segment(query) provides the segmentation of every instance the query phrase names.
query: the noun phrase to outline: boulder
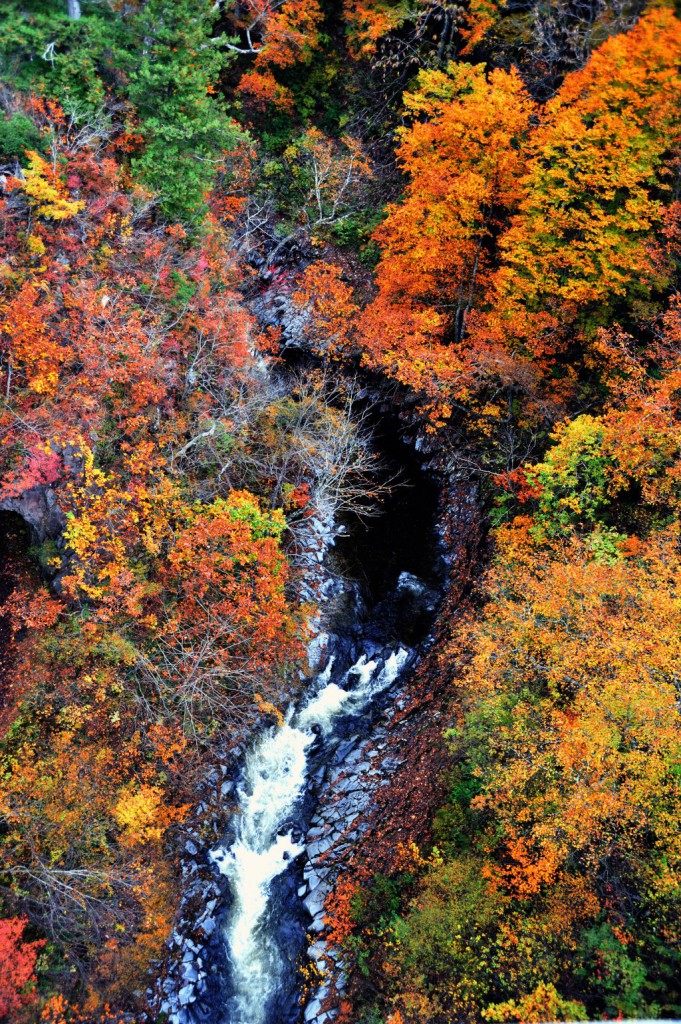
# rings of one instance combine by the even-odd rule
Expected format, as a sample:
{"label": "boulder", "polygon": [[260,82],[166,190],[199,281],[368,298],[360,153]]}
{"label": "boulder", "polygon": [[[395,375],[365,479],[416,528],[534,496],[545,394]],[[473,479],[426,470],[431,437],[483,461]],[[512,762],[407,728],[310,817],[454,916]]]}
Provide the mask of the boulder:
{"label": "boulder", "polygon": [[26,491],[17,497],[7,498],[0,502],[0,511],[14,512],[21,516],[31,528],[39,544],[43,544],[47,539],[56,540],[62,533],[66,525],[66,517],[58,504],[54,490],[49,485],[38,485]]}

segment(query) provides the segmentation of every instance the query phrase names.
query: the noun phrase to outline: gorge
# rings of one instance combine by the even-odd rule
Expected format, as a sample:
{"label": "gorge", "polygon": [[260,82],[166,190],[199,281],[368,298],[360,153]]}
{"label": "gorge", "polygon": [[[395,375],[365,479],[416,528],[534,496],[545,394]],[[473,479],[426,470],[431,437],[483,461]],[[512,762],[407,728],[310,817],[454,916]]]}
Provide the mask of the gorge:
{"label": "gorge", "polygon": [[[399,421],[388,414],[376,419],[382,476],[387,482],[382,500],[369,518],[345,517],[336,536],[326,536],[322,561],[312,560],[309,581],[324,596],[307,660],[312,673],[301,694],[280,723],[267,726],[250,743],[236,775],[236,808],[226,836],[208,855],[228,883],[224,907],[215,911],[226,949],[225,978],[214,983],[211,998],[197,1019],[233,1024],[294,1024],[303,1019],[321,1024],[334,1018],[324,977],[334,954],[324,945],[324,902],[342,866],[343,854],[369,825],[363,821],[375,789],[388,784],[392,769],[385,727],[397,706],[404,707],[406,678],[430,640],[429,634],[444,587],[446,554],[438,529],[438,485],[421,466],[417,453],[400,440]],[[170,1020],[192,1020],[191,1002],[185,1011],[175,1006]],[[306,962],[315,966],[311,980]]]}
{"label": "gorge", "polygon": [[681,23],[677,0],[3,0],[0,28],[0,1023],[9,1024],[533,1024],[551,1021],[678,1019],[681,1015],[681,145]]}

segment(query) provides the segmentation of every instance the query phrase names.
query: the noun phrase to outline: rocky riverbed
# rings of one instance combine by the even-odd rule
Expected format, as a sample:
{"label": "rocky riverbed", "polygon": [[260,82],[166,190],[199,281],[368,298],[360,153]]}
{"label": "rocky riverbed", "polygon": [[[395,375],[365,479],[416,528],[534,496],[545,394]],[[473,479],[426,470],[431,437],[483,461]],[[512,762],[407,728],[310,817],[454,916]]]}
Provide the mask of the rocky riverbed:
{"label": "rocky riverbed", "polygon": [[[327,1007],[331,993],[343,988],[342,965],[324,941],[324,902],[352,850],[368,827],[366,818],[377,792],[388,784],[399,763],[388,755],[388,730],[391,720],[405,708],[407,679],[427,636],[422,627],[433,620],[441,594],[432,584],[405,568],[394,577],[397,556],[383,585],[357,582],[338,570],[349,563],[342,555],[329,557],[335,536],[329,521],[310,520],[303,584],[318,601],[317,635],[310,646],[310,681],[284,727],[262,723],[260,737],[246,753],[238,749],[212,775],[194,827],[186,835],[183,865],[185,885],[181,914],[165,968],[151,1001],[174,1024],[200,1022],[314,1022],[328,1024],[335,1014]],[[290,788],[280,809],[261,806],[263,794],[282,782],[270,777],[282,767]],[[308,1006],[302,1007],[301,967],[319,983],[307,986]],[[255,913],[251,902],[266,898],[262,911]],[[416,548],[402,561],[413,569]],[[272,975],[269,989],[262,978],[268,970]],[[414,641],[415,623],[419,623],[420,637]]]}
{"label": "rocky riverbed", "polygon": [[[410,703],[409,681],[429,638],[447,574],[445,531],[438,517],[439,487],[421,467],[422,455],[403,443],[399,422],[386,410],[375,410],[373,443],[383,463],[384,477],[397,485],[385,491],[381,514],[367,523],[351,518],[340,522],[333,508],[317,500],[314,513],[297,526],[295,553],[301,599],[318,607],[309,652],[309,675],[283,723],[262,720],[248,749],[237,748],[215,769],[193,826],[188,829],[183,852],[184,894],[179,921],[151,1004],[173,1024],[300,1024],[331,1024],[333,1005],[344,985],[342,962],[325,941],[324,902],[369,828],[372,815],[402,763],[395,735]],[[262,322],[278,325],[293,348],[304,335],[304,322],[291,306],[288,290],[278,281],[258,298],[253,308]]]}

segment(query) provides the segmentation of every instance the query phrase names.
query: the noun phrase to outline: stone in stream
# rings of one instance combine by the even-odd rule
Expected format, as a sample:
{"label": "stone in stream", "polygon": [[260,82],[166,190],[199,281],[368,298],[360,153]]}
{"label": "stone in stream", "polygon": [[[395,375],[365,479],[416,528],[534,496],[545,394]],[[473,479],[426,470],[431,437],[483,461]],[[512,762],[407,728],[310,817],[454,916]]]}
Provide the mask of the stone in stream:
{"label": "stone in stream", "polygon": [[313,961],[319,962],[326,952],[326,945],[322,940],[318,940],[308,947],[308,954]]}
{"label": "stone in stream", "polygon": [[185,1006],[195,1001],[196,997],[193,985],[189,984],[181,988],[178,994],[178,999],[181,1006]]}
{"label": "stone in stream", "polygon": [[309,1002],[307,1006],[306,1006],[304,1018],[307,1023],[316,1019],[321,1011],[322,1002],[318,996],[314,996]]}
{"label": "stone in stream", "polygon": [[309,859],[313,860],[324,855],[329,850],[333,844],[333,841],[331,837],[325,837],[314,840],[307,845],[306,849]]}
{"label": "stone in stream", "polygon": [[344,761],[347,755],[352,752],[355,747],[358,739],[354,737],[350,739],[340,742],[336,750],[334,759],[339,763]]}
{"label": "stone in stream", "polygon": [[316,918],[323,910],[326,894],[321,884],[314,888],[305,898],[303,902],[309,913],[312,918]]}
{"label": "stone in stream", "polygon": [[348,778],[343,779],[336,784],[334,788],[336,792],[347,794],[354,792],[359,791],[361,787],[359,780],[353,776],[346,777]]}
{"label": "stone in stream", "polygon": [[322,932],[325,929],[326,923],[325,913],[322,909],[314,918],[309,927],[310,931],[318,933]]}
{"label": "stone in stream", "polygon": [[355,749],[346,757],[343,763],[344,767],[348,768],[352,765],[353,770],[357,770],[354,767],[356,762],[360,760],[362,756],[362,751],[359,749]]}
{"label": "stone in stream", "polygon": [[315,867],[310,863],[308,862],[305,867],[304,872],[304,879],[309,885],[310,889],[314,889],[319,884],[320,878]]}
{"label": "stone in stream", "polygon": [[198,973],[193,963],[187,963],[183,969],[183,976],[185,981],[189,983],[198,981]]}

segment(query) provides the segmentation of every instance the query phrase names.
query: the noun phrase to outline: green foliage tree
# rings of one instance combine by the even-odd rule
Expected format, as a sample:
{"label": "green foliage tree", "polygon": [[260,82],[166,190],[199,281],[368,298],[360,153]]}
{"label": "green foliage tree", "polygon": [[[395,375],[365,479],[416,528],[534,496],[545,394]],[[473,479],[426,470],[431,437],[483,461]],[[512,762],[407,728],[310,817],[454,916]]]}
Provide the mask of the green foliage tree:
{"label": "green foliage tree", "polygon": [[132,161],[133,170],[160,195],[162,208],[168,216],[184,218],[194,216],[203,209],[203,199],[221,162],[223,152],[234,148],[240,133],[213,92],[218,75],[232,56],[220,47],[220,39],[210,36],[216,13],[208,3],[197,4],[191,0],[149,0],[131,20],[126,50],[122,62],[129,79],[127,94],[136,111],[145,145],[143,153]]}
{"label": "green foliage tree", "polygon": [[110,111],[141,147],[131,158],[132,170],[159,196],[162,212],[171,219],[194,220],[205,210],[203,200],[221,164],[223,153],[234,148],[240,135],[216,91],[219,74],[233,56],[212,33],[217,13],[209,2],[193,3],[188,0],[147,0],[143,3],[112,8],[91,3],[84,4],[81,19],[68,18],[66,7],[38,0],[11,3],[4,17],[0,59],[5,74],[26,88],[39,89],[59,99],[76,120]]}
{"label": "green foliage tree", "polygon": [[26,150],[36,150],[40,148],[43,140],[34,122],[22,114],[15,114],[0,120],[0,159],[11,157],[23,158]]}

